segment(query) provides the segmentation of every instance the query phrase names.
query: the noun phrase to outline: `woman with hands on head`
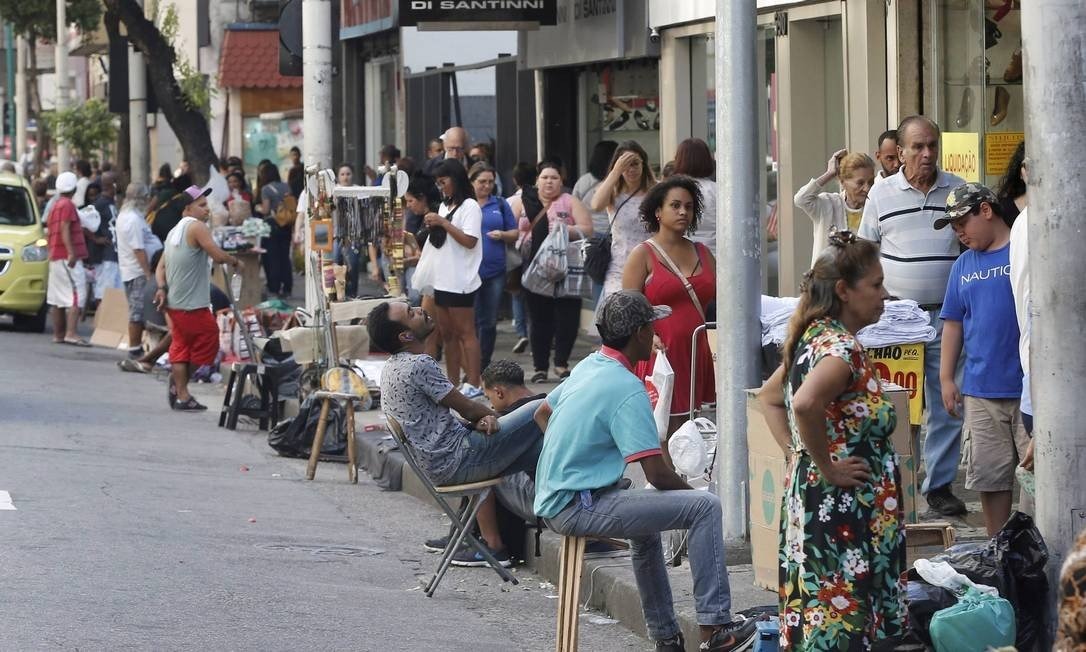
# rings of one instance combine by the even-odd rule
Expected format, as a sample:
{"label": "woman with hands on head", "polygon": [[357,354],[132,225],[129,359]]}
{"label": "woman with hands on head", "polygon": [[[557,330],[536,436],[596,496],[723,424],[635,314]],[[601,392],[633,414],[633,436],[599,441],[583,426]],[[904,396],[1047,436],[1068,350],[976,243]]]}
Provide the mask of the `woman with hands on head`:
{"label": "woman with hands on head", "polygon": [[905,564],[902,500],[897,456],[890,438],[898,417],[855,334],[862,328],[879,320],[886,296],[878,246],[846,231],[831,234],[829,243],[805,278],[783,351],[783,362],[759,393],[772,434],[791,459],[782,510],[780,544],[781,643],[783,649],[868,649],[877,640],[902,635],[905,629],[904,586],[898,581]]}
{"label": "woman with hands on head", "polygon": [[[875,174],[875,163],[867,154],[859,152],[849,153],[847,149],[841,149],[834,153],[827,162],[827,170],[820,176],[812,179],[795,194],[794,199],[795,206],[807,213],[814,223],[814,236],[811,262],[812,266],[827,244],[829,234],[833,229],[858,231],[868,193],[874,184]],[[836,177],[841,188],[839,192],[821,192],[822,188]]]}
{"label": "woman with hands on head", "polygon": [[631,140],[622,142],[615,150],[607,175],[597,188],[589,208],[594,211],[606,210],[610,219],[611,247],[611,260],[606,275],[603,290],[597,305],[601,305],[611,293],[621,290],[624,267],[633,249],[646,240],[650,235],[640,218],[640,204],[655,180],[645,151],[639,143]]}

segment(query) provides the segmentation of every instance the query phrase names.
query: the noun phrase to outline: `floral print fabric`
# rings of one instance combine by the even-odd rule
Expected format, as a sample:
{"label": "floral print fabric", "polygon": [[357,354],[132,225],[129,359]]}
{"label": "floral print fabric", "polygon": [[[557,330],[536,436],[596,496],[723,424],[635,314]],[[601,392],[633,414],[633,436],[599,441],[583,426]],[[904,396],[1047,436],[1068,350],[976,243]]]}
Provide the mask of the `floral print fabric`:
{"label": "floral print fabric", "polygon": [[[826,318],[814,321],[801,338],[784,389],[790,430],[796,452],[782,506],[780,552],[781,648],[792,650],[869,650],[873,641],[905,633],[904,584],[899,579],[904,569],[905,554],[903,517],[898,460],[890,439],[897,422],[893,404],[886,398],[861,346],[839,321]],[[809,372],[826,356],[841,358],[852,368],[851,383],[826,409],[826,432],[832,461],[856,455],[870,463],[871,481],[856,489],[842,489],[828,483],[803,448],[792,409],[793,396]]]}

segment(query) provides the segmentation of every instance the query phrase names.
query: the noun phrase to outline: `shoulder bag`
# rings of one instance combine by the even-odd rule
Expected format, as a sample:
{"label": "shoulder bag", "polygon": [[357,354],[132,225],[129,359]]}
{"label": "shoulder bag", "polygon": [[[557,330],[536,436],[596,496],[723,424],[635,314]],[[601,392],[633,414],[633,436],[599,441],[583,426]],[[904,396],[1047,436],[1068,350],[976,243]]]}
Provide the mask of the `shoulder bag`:
{"label": "shoulder bag", "polygon": [[584,250],[584,271],[595,283],[603,285],[611,260],[612,232],[615,221],[621,209],[634,195],[629,195],[617,208],[609,223],[608,234],[594,234],[589,238]]}
{"label": "shoulder bag", "polygon": [[[678,267],[666,252],[656,243],[649,239],[644,242],[651,247],[652,247],[667,268],[680,280],[701,317],[703,322],[705,322],[705,315],[703,307],[698,299],[695,291],[687,278],[681,272]],[[700,262],[701,258],[700,251],[697,250],[697,246],[695,243],[695,248]]]}

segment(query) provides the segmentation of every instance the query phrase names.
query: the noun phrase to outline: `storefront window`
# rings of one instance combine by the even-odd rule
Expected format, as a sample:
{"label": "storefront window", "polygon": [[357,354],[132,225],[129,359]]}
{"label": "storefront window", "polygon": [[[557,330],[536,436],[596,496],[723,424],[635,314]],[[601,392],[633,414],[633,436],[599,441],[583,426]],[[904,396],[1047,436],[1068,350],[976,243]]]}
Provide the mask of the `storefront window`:
{"label": "storefront window", "polygon": [[596,142],[603,140],[625,141],[634,140],[646,150],[650,162],[655,163],[661,160],[659,132],[660,125],[658,69],[655,61],[608,65],[597,70],[586,71],[589,94],[586,116],[586,134],[585,143],[589,152]]}
{"label": "storefront window", "polygon": [[943,130],[942,167],[969,181],[980,181],[993,187],[998,183],[1016,146],[1024,137],[1024,110],[1021,23],[1018,2],[997,3],[979,0],[964,3],[959,0],[934,0],[936,27],[934,45],[937,77],[934,83],[938,121]]}
{"label": "storefront window", "polygon": [[248,117],[243,120],[244,139],[243,148],[243,159],[247,174],[254,175],[261,160],[267,159],[275,163],[284,175],[290,165],[289,153],[292,146],[296,146],[303,149],[302,118],[282,119],[264,119],[257,117]]}

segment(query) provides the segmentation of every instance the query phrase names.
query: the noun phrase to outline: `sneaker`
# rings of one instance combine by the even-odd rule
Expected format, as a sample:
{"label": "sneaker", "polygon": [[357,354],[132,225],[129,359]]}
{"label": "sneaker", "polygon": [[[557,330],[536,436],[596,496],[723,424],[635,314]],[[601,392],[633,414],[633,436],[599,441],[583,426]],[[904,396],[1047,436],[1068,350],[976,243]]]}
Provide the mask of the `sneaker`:
{"label": "sneaker", "polygon": [[746,650],[752,646],[757,634],[757,626],[754,620],[741,617],[714,632],[710,639],[700,645],[699,650],[707,650],[711,652],[735,652]]}
{"label": "sneaker", "polygon": [[[451,565],[461,567],[484,567],[489,564],[484,557],[475,549],[469,546],[459,551],[452,557]],[[507,548],[500,551],[493,550],[488,547],[488,549],[502,567],[508,568],[514,564]]]}
{"label": "sneaker", "polygon": [[464,382],[461,386],[459,391],[467,398],[472,400],[480,398],[484,395],[482,389],[467,382]]}
{"label": "sneaker", "polygon": [[542,383],[547,381],[547,372],[544,370],[537,370],[532,376],[530,382],[533,383]]}
{"label": "sneaker", "polygon": [[684,637],[680,631],[675,637],[664,640],[656,641],[655,646],[655,652],[685,652],[685,644]]}
{"label": "sneaker", "polygon": [[529,344],[528,338],[524,337],[520,337],[517,341],[512,348],[512,352],[517,353],[523,353],[527,348]]}
{"label": "sneaker", "polygon": [[957,497],[953,495],[949,485],[931,490],[925,496],[931,511],[946,516],[959,516],[967,514],[967,508],[963,501]]}
{"label": "sneaker", "polygon": [[423,547],[428,551],[433,552],[443,552],[450,542],[450,535],[444,535],[446,536],[427,540],[423,543]]}

